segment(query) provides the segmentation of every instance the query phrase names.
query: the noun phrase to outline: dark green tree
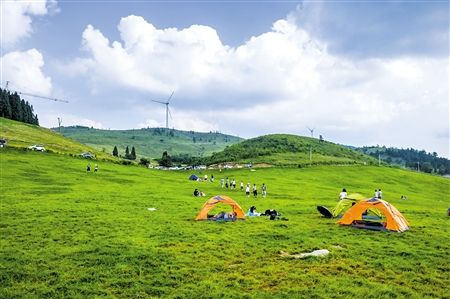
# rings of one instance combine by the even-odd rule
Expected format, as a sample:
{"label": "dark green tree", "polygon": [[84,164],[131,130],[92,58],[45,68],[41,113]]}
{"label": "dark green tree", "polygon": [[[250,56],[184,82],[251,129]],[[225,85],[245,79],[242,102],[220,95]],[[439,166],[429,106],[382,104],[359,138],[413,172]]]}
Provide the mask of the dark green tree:
{"label": "dark green tree", "polygon": [[10,104],[9,97],[8,93],[2,91],[0,99],[0,116],[3,117],[10,119],[11,119],[12,115],[12,109]]}
{"label": "dark green tree", "polygon": [[159,162],[159,165],[165,167],[170,167],[172,166],[172,162],[171,158],[168,154],[167,151],[164,151],[161,159]]}
{"label": "dark green tree", "polygon": [[22,121],[23,117],[23,113],[19,95],[16,93],[14,93],[10,98],[10,102],[12,110],[12,119],[18,121]]}
{"label": "dark green tree", "polygon": [[118,157],[118,151],[117,146],[114,146],[114,148],[112,154],[113,156]]}
{"label": "dark green tree", "polygon": [[125,158],[128,159],[129,159],[130,154],[129,149],[129,148],[127,145],[125,152]]}
{"label": "dark green tree", "polygon": [[136,158],[136,154],[135,147],[133,146],[131,151],[130,158],[131,160],[135,160]]}

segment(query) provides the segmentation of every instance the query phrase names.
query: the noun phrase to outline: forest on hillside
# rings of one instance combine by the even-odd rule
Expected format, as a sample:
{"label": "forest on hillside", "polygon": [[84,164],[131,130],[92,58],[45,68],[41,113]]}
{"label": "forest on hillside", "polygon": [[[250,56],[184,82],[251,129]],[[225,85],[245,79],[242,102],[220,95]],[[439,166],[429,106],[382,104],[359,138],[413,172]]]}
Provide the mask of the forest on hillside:
{"label": "forest on hillside", "polygon": [[34,114],[33,106],[26,101],[20,98],[20,97],[16,92],[12,93],[5,89],[0,88],[0,117],[2,117],[30,124],[39,125],[38,117],[37,114]]}
{"label": "forest on hillside", "polygon": [[441,175],[450,174],[450,160],[438,156],[437,152],[429,153],[423,150],[418,150],[410,148],[405,149],[401,149],[390,147],[375,147],[366,147],[358,148],[358,151],[371,156],[392,165],[396,165],[427,173],[436,173]]}

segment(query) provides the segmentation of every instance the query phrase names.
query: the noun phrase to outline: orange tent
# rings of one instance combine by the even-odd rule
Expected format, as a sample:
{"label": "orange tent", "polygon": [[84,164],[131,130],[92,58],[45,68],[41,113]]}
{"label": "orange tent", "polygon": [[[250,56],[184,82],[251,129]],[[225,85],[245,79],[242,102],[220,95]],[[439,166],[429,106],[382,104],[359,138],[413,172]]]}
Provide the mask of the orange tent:
{"label": "orange tent", "polygon": [[[338,223],[344,225],[352,225],[357,227],[387,230],[402,232],[409,229],[408,223],[401,213],[392,205],[385,201],[380,199],[373,198],[368,200],[359,202],[354,205],[343,215],[341,219]],[[381,223],[383,227],[370,226],[371,222],[363,222],[363,213],[369,209],[378,209],[384,216],[387,222]]]}
{"label": "orange tent", "polygon": [[222,195],[218,195],[216,196],[211,198],[206,201],[202,208],[200,212],[195,219],[196,220],[207,220],[208,218],[208,212],[216,206],[216,204],[223,204],[230,205],[235,213],[236,213],[236,218],[239,219],[244,219],[245,217],[244,211],[242,209],[234,200],[227,196]]}

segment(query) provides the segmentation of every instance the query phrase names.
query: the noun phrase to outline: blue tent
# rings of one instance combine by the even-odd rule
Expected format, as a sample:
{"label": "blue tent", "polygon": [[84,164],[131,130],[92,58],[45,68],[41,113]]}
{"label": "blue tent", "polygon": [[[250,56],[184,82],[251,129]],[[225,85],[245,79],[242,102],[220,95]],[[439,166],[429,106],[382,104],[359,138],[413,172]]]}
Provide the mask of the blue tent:
{"label": "blue tent", "polygon": [[189,180],[198,180],[198,177],[194,174],[192,174],[189,178]]}

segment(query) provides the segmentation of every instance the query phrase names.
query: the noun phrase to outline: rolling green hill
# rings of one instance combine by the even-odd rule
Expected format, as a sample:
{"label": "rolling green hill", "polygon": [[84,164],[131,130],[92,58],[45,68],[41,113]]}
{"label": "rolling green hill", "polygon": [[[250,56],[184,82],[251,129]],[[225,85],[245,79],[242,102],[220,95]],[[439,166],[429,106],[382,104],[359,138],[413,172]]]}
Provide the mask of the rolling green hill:
{"label": "rolling green hill", "polygon": [[91,152],[99,159],[115,160],[110,154],[95,150],[95,149],[87,145],[82,144],[74,140],[65,137],[53,131],[36,125],[28,124],[0,117],[0,138],[6,138],[8,147],[22,148],[24,149],[30,146],[38,144],[44,146],[47,152],[53,152],[61,154],[73,155],[76,156],[84,152]]}
{"label": "rolling green hill", "polygon": [[213,153],[211,157],[205,159],[207,164],[212,164],[229,162],[261,164],[268,164],[278,166],[296,166],[328,164],[372,164],[377,161],[373,158],[343,146],[338,145],[327,141],[322,141],[313,138],[284,134],[273,134],[246,140],[237,144],[231,145],[221,152],[217,153]]}
{"label": "rolling green hill", "polygon": [[117,146],[120,155],[124,155],[126,145],[130,148],[134,145],[138,157],[146,157],[156,159],[161,158],[163,152],[167,151],[171,156],[175,156],[185,154],[192,156],[207,156],[215,152],[221,151],[227,146],[241,141],[243,138],[213,132],[207,133],[202,133],[190,131],[168,130],[161,128],[155,128],[128,130],[106,130],[77,126],[61,127],[61,134],[100,150],[104,150],[108,153],[112,153],[114,146]]}

